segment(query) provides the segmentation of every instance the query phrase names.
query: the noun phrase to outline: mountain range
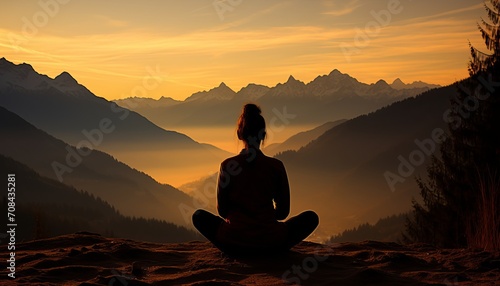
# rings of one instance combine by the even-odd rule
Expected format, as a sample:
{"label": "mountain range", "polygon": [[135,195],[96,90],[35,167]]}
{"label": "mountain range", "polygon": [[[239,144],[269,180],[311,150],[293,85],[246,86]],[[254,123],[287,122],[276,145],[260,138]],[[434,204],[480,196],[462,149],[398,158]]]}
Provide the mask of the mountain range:
{"label": "mountain range", "polygon": [[223,83],[216,87],[207,91],[198,92],[181,101],[166,97],[156,100],[148,98],[128,98],[114,101],[119,105],[136,111],[163,128],[178,128],[186,126],[232,126],[237,118],[242,105],[246,102],[254,102],[260,104],[263,109],[263,115],[267,118],[275,117],[276,110],[282,111],[285,107],[290,114],[297,115],[292,124],[297,125],[312,125],[317,126],[326,122],[352,118],[375,110],[396,101],[411,97],[438,86],[421,82],[415,82],[411,84],[405,84],[398,78],[391,85],[382,79],[372,85],[360,82],[354,78],[337,70],[333,70],[330,74],[319,76],[307,84],[290,76],[285,83],[280,83],[273,87],[269,87],[252,83],[236,92]]}
{"label": "mountain range", "polygon": [[[434,130],[445,132],[447,127],[442,115],[451,107],[449,99],[457,93],[457,84],[431,90],[415,97],[394,103],[369,114],[357,117],[332,128],[307,145],[298,150],[281,153],[276,157],[283,161],[289,174],[289,179],[296,199],[293,209],[316,208],[330,229],[338,231],[364,222],[375,223],[378,218],[405,212],[410,209],[412,199],[419,199],[418,188],[414,178],[421,176],[425,178],[425,168],[430,159],[430,154],[439,154],[439,143],[432,140]],[[387,176],[388,172],[398,177],[396,182]],[[420,153],[415,164],[416,159],[409,157]]]}
{"label": "mountain range", "polygon": [[[117,101],[118,105],[96,96],[65,72],[53,79],[38,73],[28,64],[17,65],[0,58],[0,101],[2,122],[10,122],[0,128],[0,133],[5,139],[0,142],[1,154],[10,157],[31,168],[44,177],[61,181],[76,188],[90,192],[108,202],[125,215],[132,216],[153,217],[188,226],[185,214],[178,207],[193,205],[195,195],[212,191],[214,176],[206,176],[217,171],[219,163],[230,154],[208,144],[198,143],[186,135],[158,127],[161,118],[177,129],[183,126],[197,126],[203,133],[212,132],[206,127],[225,126],[234,129],[234,124],[243,103],[253,101],[261,104],[270,131],[276,130],[278,119],[282,129],[309,124],[315,127],[279,144],[267,146],[269,154],[275,153],[286,165],[292,190],[292,214],[305,209],[316,209],[323,221],[318,235],[328,236],[367,221],[373,223],[379,218],[408,211],[412,198],[418,196],[414,177],[423,174],[425,163],[415,166],[415,170],[393,189],[389,186],[384,174],[389,171],[397,173],[401,160],[417,148],[415,140],[428,138],[435,128],[446,128],[442,116],[449,106],[449,99],[456,91],[456,85],[439,88],[417,82],[408,86],[397,79],[391,86],[382,80],[374,84],[364,84],[348,75],[335,70],[306,84],[290,76],[287,82],[271,87],[252,84],[236,92],[223,83],[215,89],[196,93],[182,102],[165,97],[158,100],[133,98]],[[158,176],[165,175],[165,183],[185,174],[183,189],[192,195],[181,192],[170,185],[158,183]]]}
{"label": "mountain range", "polygon": [[[0,61],[0,105],[15,113],[35,126],[70,144],[104,151],[129,164],[152,175],[159,180],[173,184],[194,179],[217,167],[220,161],[228,156],[228,153],[208,144],[202,144],[181,133],[160,128],[138,113],[119,107],[114,103],[95,95],[65,71],[53,79],[38,73],[28,64],[15,65],[3,58]],[[197,169],[193,170],[187,162],[197,162]],[[184,176],[174,175],[174,171],[183,171]]]}
{"label": "mountain range", "polygon": [[17,115],[0,106],[0,121],[9,123],[0,125],[0,133],[2,137],[0,144],[0,153],[17,161],[31,168],[41,176],[50,179],[60,181],[58,176],[64,175],[63,183],[101,198],[112,205],[124,215],[130,216],[161,219],[180,225],[190,226],[190,220],[179,209],[180,205],[192,205],[193,198],[169,185],[159,183],[146,174],[130,167],[109,155],[101,151],[75,147],[60,140],[35,127]]}
{"label": "mountain range", "polygon": [[[443,119],[443,114],[451,107],[450,100],[457,92],[457,84],[429,90],[419,95],[399,101],[370,113],[348,120],[328,123],[303,133],[291,137],[282,143],[268,146],[263,149],[268,155],[278,150],[277,158],[283,161],[287,171],[291,189],[291,214],[294,215],[306,209],[312,209],[318,212],[321,220],[320,226],[316,233],[315,241],[323,241],[331,235],[365,223],[375,224],[378,219],[396,214],[409,212],[412,200],[421,200],[415,178],[420,177],[425,178],[425,168],[431,157],[422,151],[422,141],[427,145],[435,129],[446,132],[446,123]],[[179,187],[184,191],[188,192],[192,195],[215,192],[216,173],[197,181]],[[422,161],[415,165],[406,165],[411,161],[410,156],[415,151],[423,153]],[[387,171],[402,178],[392,182],[386,178]],[[434,142],[434,147],[429,149],[435,154],[439,154],[439,142]],[[300,144],[292,143],[303,136],[309,140],[306,144],[299,140]],[[401,175],[399,169],[405,170],[408,166],[409,172]],[[215,209],[215,200],[210,208]]]}
{"label": "mountain range", "polygon": [[[365,84],[335,69],[328,75],[321,76],[306,85],[290,76],[288,81],[271,88],[261,85],[251,84],[236,93],[223,83],[217,88],[196,94],[182,102],[164,98],[159,100],[143,99],[148,102],[148,106],[138,103],[141,99],[133,98],[115,101],[120,105],[127,106],[136,103],[132,108],[160,125],[174,120],[179,125],[215,125],[234,124],[242,104],[249,101],[261,104],[268,124],[276,115],[273,110],[285,107],[295,118],[290,120],[292,124],[310,124],[318,126],[291,137],[283,142],[263,147],[264,153],[275,155],[284,162],[287,169],[292,190],[292,214],[305,209],[316,209],[322,219],[321,229],[317,233],[319,241],[331,234],[368,222],[375,223],[378,219],[398,213],[406,212],[410,209],[412,199],[419,199],[415,177],[425,176],[425,167],[429,157],[407,177],[392,190],[384,175],[388,171],[398,174],[399,156],[407,156],[416,148],[415,139],[427,139],[435,128],[447,129],[441,115],[449,108],[449,99],[456,93],[457,85],[441,87],[420,82],[405,84],[398,78],[391,84],[381,80],[374,84]],[[216,176],[212,175],[179,187],[192,195],[201,194],[210,186],[208,193],[216,191],[210,188],[216,183]],[[198,114],[205,122],[197,122],[194,114]],[[159,101],[170,103],[158,106]]]}

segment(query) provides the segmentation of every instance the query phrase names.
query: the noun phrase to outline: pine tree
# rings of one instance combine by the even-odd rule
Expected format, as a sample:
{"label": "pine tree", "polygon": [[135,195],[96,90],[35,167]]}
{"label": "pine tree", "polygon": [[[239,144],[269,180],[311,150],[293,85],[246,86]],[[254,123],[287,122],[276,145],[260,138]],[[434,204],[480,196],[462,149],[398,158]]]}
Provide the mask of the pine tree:
{"label": "pine tree", "polygon": [[482,19],[478,27],[485,42],[488,53],[484,53],[470,44],[471,58],[468,68],[471,77],[457,84],[458,94],[451,99],[451,109],[444,115],[449,124],[447,137],[440,147],[440,155],[433,157],[430,165],[427,169],[427,182],[422,179],[417,180],[423,200],[423,206],[413,201],[413,218],[407,221],[407,241],[418,241],[445,247],[483,247],[487,240],[500,239],[499,209],[500,203],[500,99],[499,69],[500,41],[499,25],[500,11],[500,0],[491,0],[485,6],[491,24]]}
{"label": "pine tree", "polygon": [[477,49],[471,44],[469,43],[471,51],[471,60],[469,64],[469,73],[472,75],[485,71],[493,67],[496,63],[500,55],[499,42],[500,33],[499,29],[500,9],[500,0],[489,0],[490,5],[485,4],[484,6],[491,23],[481,19],[481,24],[478,23],[478,27],[485,42],[486,47],[490,53],[485,53]]}

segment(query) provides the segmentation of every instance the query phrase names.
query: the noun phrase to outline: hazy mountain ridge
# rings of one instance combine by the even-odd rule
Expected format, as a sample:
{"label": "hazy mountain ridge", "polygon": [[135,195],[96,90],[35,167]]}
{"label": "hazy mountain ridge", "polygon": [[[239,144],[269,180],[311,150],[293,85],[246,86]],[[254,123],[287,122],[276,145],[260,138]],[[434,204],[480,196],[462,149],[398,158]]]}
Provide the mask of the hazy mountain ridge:
{"label": "hazy mountain ridge", "polygon": [[415,81],[409,84],[404,83],[400,78],[396,78],[390,85],[392,88],[397,89],[402,89],[421,88],[428,88],[432,89],[433,88],[437,88],[441,87],[440,85],[430,84],[420,81]]}
{"label": "hazy mountain ridge", "polygon": [[343,119],[332,122],[328,122],[317,127],[316,128],[298,133],[290,137],[286,140],[284,142],[271,144],[272,145],[266,145],[262,148],[264,153],[269,156],[273,156],[279,153],[290,150],[297,150],[305,146],[332,128],[348,120]]}
{"label": "hazy mountain ridge", "polygon": [[[180,178],[168,175],[170,170],[186,170],[185,176],[189,177],[204,174],[212,169],[222,160],[230,154],[208,144],[200,144],[184,134],[174,131],[167,131],[154,124],[140,114],[118,106],[114,103],[94,95],[84,87],[78,84],[69,74],[64,72],[54,79],[36,73],[30,65],[24,64],[16,65],[2,58],[0,62],[0,105],[19,115],[30,123],[54,136],[74,145],[83,144],[89,148],[102,150],[113,155],[122,161],[147,172],[154,177],[170,183]],[[198,161],[200,167],[198,173],[193,173],[183,161],[182,156],[185,160]],[[165,171],[158,170],[159,164]]]}
{"label": "hazy mountain ridge", "polygon": [[252,101],[250,100],[255,100],[261,97],[267,93],[271,88],[263,85],[255,84],[251,83],[244,87],[239,91],[238,90],[237,95],[240,99],[247,100]]}
{"label": "hazy mountain ridge", "polygon": [[[158,100],[150,98],[142,97],[130,97],[127,102],[131,105],[130,106],[135,108],[148,107],[152,108],[157,107],[164,107],[173,105],[183,102],[174,99],[170,97],[162,97]],[[116,100],[115,102],[119,104],[122,100]]]}
{"label": "hazy mountain ridge", "polygon": [[204,101],[216,99],[219,100],[229,100],[233,99],[236,94],[236,93],[223,82],[219,85],[219,86],[208,91],[203,91],[195,93],[189,97],[185,100],[186,102],[198,100]]}
{"label": "hazy mountain ridge", "polygon": [[[345,122],[347,120],[337,120],[339,121],[325,123],[313,129],[298,133],[292,136],[282,143],[278,143],[263,146],[262,151],[268,156],[274,156],[278,153],[290,150],[297,150],[306,145],[330,129]],[[213,174],[203,177],[199,179],[182,185],[177,188],[197,199],[200,198],[199,203],[204,204],[204,208],[217,213],[216,206],[216,188],[218,176],[218,172],[214,172]]]}
{"label": "hazy mountain ridge", "polygon": [[[164,221],[154,219],[132,218],[124,216],[108,203],[93,195],[88,192],[82,192],[54,180],[41,176],[30,168],[12,159],[0,155],[0,168],[3,173],[8,172],[16,175],[16,221],[21,227],[16,230],[16,241],[31,240],[84,231],[93,232],[108,236],[159,242],[181,242],[202,238],[193,231]],[[7,204],[6,196],[3,196],[3,203]]]}
{"label": "hazy mountain ridge", "polygon": [[[66,71],[54,79],[39,74],[28,64],[15,65],[2,58],[0,62],[0,99],[3,106],[50,133],[63,139],[67,136],[66,132],[74,132],[70,129],[89,130],[93,127],[99,127],[99,119],[108,118],[114,121],[117,125],[125,120],[129,127],[109,135],[107,139],[111,140],[118,133],[125,133],[124,135],[118,134],[123,139],[132,139],[130,133],[142,129],[142,136],[161,137],[184,144],[196,144],[193,140],[186,136],[177,132],[163,130],[151,123],[139,114],[115,107],[108,101],[93,94],[83,86],[79,84]],[[89,92],[85,97],[73,96],[78,90],[80,95],[84,91]],[[68,121],[71,124],[61,125],[55,124],[63,120]],[[70,137],[69,143],[75,143],[79,141],[73,142]],[[31,115],[29,111],[34,111],[35,115]],[[126,116],[126,119],[119,119]]]}
{"label": "hazy mountain ridge", "polygon": [[[404,178],[402,183],[398,182],[393,193],[384,176],[386,170],[398,175],[399,155],[408,160],[409,154],[415,150],[420,150],[414,141],[428,139],[435,128],[446,130],[446,124],[443,120],[443,114],[450,106],[449,99],[456,91],[456,84],[443,88],[430,90],[414,98],[410,98],[383,108],[375,112],[352,119],[329,130],[309,144],[297,151],[288,151],[276,156],[283,161],[287,169],[292,190],[293,210],[297,211],[304,208],[315,208],[325,223],[321,226],[335,232],[366,222],[374,223],[376,219],[396,213],[406,212],[410,209],[412,197],[418,197],[415,176],[421,175],[430,157],[425,156],[425,162],[415,167],[409,176]],[[318,201],[335,202],[336,208],[332,209],[329,204],[318,204]]]}
{"label": "hazy mountain ridge", "polygon": [[[371,96],[384,95],[388,96],[388,91],[393,96],[406,95],[398,90],[407,89],[416,89],[410,93],[418,94],[426,90],[441,87],[438,85],[430,84],[420,81],[416,81],[410,84],[406,84],[398,78],[390,85],[382,79],[372,84],[361,83],[356,79],[335,69],[329,74],[316,77],[314,80],[306,84],[291,75],[285,83],[279,83],[273,87],[251,83],[235,92],[223,82],[217,87],[213,88],[208,91],[202,91],[195,93],[182,101],[174,100],[178,102],[200,100],[210,100],[215,99],[228,100],[235,99],[236,97],[255,100],[264,96],[272,97],[275,96],[314,96],[318,97],[331,96],[340,90],[362,96]],[[148,100],[144,107],[163,107],[168,104],[161,104],[165,97],[156,100],[151,98],[126,98],[113,101],[119,104],[135,106],[138,100]],[[382,84],[385,88],[379,88]]]}
{"label": "hazy mountain ridge", "polygon": [[250,84],[236,92],[223,83],[219,86],[210,90],[196,93],[178,104],[168,106],[157,104],[138,104],[134,98],[115,100],[116,104],[135,110],[157,124],[165,128],[180,126],[233,125],[242,104],[249,101],[259,103],[263,108],[263,113],[266,119],[276,115],[272,111],[286,107],[290,113],[298,115],[293,123],[318,125],[328,121],[333,121],[345,118],[351,118],[372,111],[396,101],[419,94],[437,85],[426,84],[419,86],[401,83],[403,87],[394,88],[382,80],[372,84],[362,83],[352,77],[337,70],[333,70],[330,74],[319,76],[307,84],[290,75],[287,81],[272,87]]}
{"label": "hazy mountain ridge", "polygon": [[56,180],[62,178],[64,183],[93,194],[100,197],[112,205],[125,215],[162,219],[181,225],[189,225],[190,223],[179,210],[179,205],[184,204],[188,205],[192,204],[192,198],[180,191],[168,185],[162,185],[147,175],[129,167],[107,154],[97,150],[77,149],[33,126],[14,113],[0,107],[0,118],[2,122],[10,122],[0,126],[0,132],[3,138],[0,142],[0,153],[28,166],[44,177]]}
{"label": "hazy mountain ridge", "polygon": [[[384,176],[386,170],[398,175],[399,155],[408,160],[409,153],[419,149],[414,140],[427,140],[435,128],[446,130],[446,123],[443,119],[443,114],[450,106],[450,97],[457,92],[457,84],[430,90],[420,95],[397,102],[366,115],[362,115],[334,126],[312,141],[296,151],[286,151],[275,156],[283,161],[287,170],[291,188],[291,216],[305,209],[315,209],[319,214],[322,222],[318,231],[316,240],[326,239],[331,235],[367,222],[374,224],[381,218],[409,211],[412,198],[418,198],[418,188],[415,182],[415,177],[424,174],[426,164],[431,157],[426,156],[425,162],[415,167],[414,171],[407,177],[403,177],[404,182],[397,182],[393,193]],[[183,186],[183,190],[188,191],[194,196],[200,193],[204,199],[203,193],[215,194],[216,176],[212,175]],[[215,209],[215,195],[210,202],[209,208]],[[264,146],[264,152],[269,153]],[[438,150],[437,143],[434,150]]]}
{"label": "hazy mountain ridge", "polygon": [[367,223],[361,224],[356,227],[346,230],[332,237],[325,242],[329,244],[335,243],[356,242],[361,242],[366,240],[387,242],[402,242],[402,235],[405,229],[405,225],[408,213],[403,214],[393,215],[379,219],[375,224],[371,224]]}

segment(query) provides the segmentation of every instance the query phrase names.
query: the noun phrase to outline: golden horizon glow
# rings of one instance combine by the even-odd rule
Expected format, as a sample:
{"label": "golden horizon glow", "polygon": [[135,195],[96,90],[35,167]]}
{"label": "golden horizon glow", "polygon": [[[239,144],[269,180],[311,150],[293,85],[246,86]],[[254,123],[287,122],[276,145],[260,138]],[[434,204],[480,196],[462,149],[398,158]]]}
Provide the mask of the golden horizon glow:
{"label": "golden horizon glow", "polygon": [[[224,82],[236,92],[249,83],[263,84],[271,87],[286,81],[289,75],[306,83],[335,69],[348,74],[365,83],[373,83],[381,79],[391,82],[397,78],[409,83],[419,80],[434,84],[447,85],[466,77],[469,54],[468,39],[479,48],[483,47],[476,24],[484,14],[481,1],[447,1],[441,4],[434,1],[385,0],[369,1],[305,1],[298,3],[290,1],[222,1],[230,10],[220,13],[211,1],[150,1],[146,4],[138,1],[111,1],[104,3],[95,0],[85,2],[54,0],[36,2],[17,1],[1,4],[7,13],[0,21],[0,56],[17,64],[24,62],[31,64],[37,71],[53,78],[65,70],[97,95],[111,100],[133,96],[157,98],[164,96],[182,100],[196,92],[213,88]],[[377,23],[373,15],[388,10],[390,5],[399,2],[396,13],[390,13],[390,20],[381,16],[387,22],[368,30],[364,29],[370,22]],[[136,87],[144,85],[144,77],[153,76],[158,82],[139,93]],[[352,47],[358,51],[347,57],[342,45]],[[41,7],[41,2],[53,5]]]}

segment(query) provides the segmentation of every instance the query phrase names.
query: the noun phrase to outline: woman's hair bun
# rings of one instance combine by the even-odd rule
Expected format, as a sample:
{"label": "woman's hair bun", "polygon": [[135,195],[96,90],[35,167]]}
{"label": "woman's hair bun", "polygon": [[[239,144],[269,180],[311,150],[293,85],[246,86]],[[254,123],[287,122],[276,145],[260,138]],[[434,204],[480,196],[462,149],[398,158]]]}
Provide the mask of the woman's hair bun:
{"label": "woman's hair bun", "polygon": [[238,139],[245,141],[245,142],[255,144],[252,142],[256,139],[259,143],[265,139],[266,135],[266,124],[264,119],[261,114],[261,110],[259,106],[250,103],[245,105],[244,106],[242,112],[238,120],[237,131]]}
{"label": "woman's hair bun", "polygon": [[257,105],[253,104],[246,104],[243,109],[243,114],[245,117],[252,116],[256,116],[261,114],[261,110]]}

